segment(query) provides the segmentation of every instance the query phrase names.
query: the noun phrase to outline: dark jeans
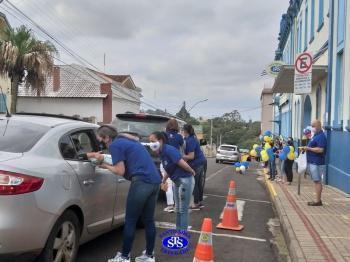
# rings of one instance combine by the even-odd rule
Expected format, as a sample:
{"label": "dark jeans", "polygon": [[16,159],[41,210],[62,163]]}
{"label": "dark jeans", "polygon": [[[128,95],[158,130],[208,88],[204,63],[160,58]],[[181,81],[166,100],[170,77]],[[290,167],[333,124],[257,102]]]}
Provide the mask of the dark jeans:
{"label": "dark jeans", "polygon": [[287,179],[288,182],[292,182],[293,180],[293,166],[294,160],[292,160],[286,159],[284,163],[284,169]]}
{"label": "dark jeans", "polygon": [[273,180],[275,179],[276,172],[276,168],[275,159],[271,160],[269,160],[269,167],[270,179]]}
{"label": "dark jeans", "polygon": [[143,222],[145,227],[146,247],[146,251],[147,255],[153,255],[154,245],[155,247],[156,231],[154,219],[155,209],[158,196],[159,188],[160,188],[159,184],[154,184],[146,183],[141,180],[137,180],[131,182],[130,188],[128,193],[126,209],[125,222],[123,234],[123,243],[122,254],[124,257],[128,257],[131,250],[135,235],[136,228],[137,222],[140,216],[141,216]]}
{"label": "dark jeans", "polygon": [[204,187],[205,183],[204,166],[202,165],[199,166],[194,168],[196,174],[195,177],[195,184],[193,192],[194,200],[194,204],[197,205],[201,202],[203,201]]}

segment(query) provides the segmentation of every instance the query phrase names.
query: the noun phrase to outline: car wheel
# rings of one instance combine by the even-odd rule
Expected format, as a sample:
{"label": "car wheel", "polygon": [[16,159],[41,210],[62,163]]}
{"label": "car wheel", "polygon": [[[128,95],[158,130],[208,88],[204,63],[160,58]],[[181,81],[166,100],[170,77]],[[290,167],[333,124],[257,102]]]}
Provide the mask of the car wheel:
{"label": "car wheel", "polygon": [[219,160],[216,160],[216,163],[219,163]]}
{"label": "car wheel", "polygon": [[43,262],[72,262],[76,260],[77,253],[79,246],[79,241],[81,230],[81,226],[78,218],[73,211],[66,211],[57,221],[54,226],[49,236],[45,247],[40,256],[38,261]]}

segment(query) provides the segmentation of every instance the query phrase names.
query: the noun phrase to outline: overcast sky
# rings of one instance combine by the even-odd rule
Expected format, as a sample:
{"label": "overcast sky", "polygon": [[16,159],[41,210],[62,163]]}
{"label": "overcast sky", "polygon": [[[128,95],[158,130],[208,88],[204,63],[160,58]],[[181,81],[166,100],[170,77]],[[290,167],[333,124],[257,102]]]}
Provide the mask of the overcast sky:
{"label": "overcast sky", "polygon": [[[268,77],[263,78],[259,75],[266,65],[273,60],[276,47],[281,15],[285,12],[288,6],[288,0],[145,0],[9,0],[57,38],[103,71],[103,54],[106,53],[106,72],[113,74],[131,74],[137,86],[142,88],[145,101],[175,114],[184,100],[189,107],[200,100],[208,98],[208,101],[197,105],[190,113],[196,116],[212,117],[237,109],[241,111],[244,118],[260,119],[260,109],[248,110],[259,106],[260,93],[264,85],[272,82]],[[66,54],[61,52],[61,59],[68,63],[77,62]],[[9,22],[15,27],[21,22],[8,14]]]}

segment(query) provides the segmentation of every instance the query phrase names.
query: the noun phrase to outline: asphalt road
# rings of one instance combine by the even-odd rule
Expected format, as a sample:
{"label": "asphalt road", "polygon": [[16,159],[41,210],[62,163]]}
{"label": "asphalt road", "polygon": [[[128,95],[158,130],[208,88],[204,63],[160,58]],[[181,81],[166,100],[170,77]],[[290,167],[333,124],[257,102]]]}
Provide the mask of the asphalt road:
{"label": "asphalt road", "polygon": [[[193,254],[199,237],[199,233],[195,231],[200,231],[203,218],[207,217],[212,218],[214,235],[213,240],[214,254],[216,262],[225,261],[261,261],[272,262],[277,260],[275,253],[270,243],[273,237],[268,228],[267,224],[269,220],[274,217],[272,206],[263,184],[257,180],[257,172],[253,169],[249,170],[245,175],[239,175],[234,173],[231,165],[220,164],[216,164],[214,159],[209,159],[208,164],[207,178],[205,190],[205,208],[200,211],[194,211],[190,213],[190,224],[192,228],[190,240],[192,248],[185,255],[175,256],[168,255],[161,252],[162,242],[162,238],[158,235],[167,230],[166,225],[162,222],[175,223],[175,217],[174,213],[170,214],[162,211],[166,204],[159,200],[156,215],[156,221],[161,222],[161,227],[157,227],[157,235],[155,255],[158,262],[165,261],[169,262],[174,261],[193,261]],[[78,262],[102,262],[114,256],[116,252],[121,250],[122,240],[122,227],[81,246],[79,251],[78,258]],[[220,222],[219,218],[225,204],[228,188],[228,184],[231,179],[236,180],[236,186],[237,198],[244,203],[243,215],[241,223],[246,227],[241,232],[237,232],[218,229],[215,226]],[[138,255],[145,249],[144,234],[144,230],[138,229],[132,252],[132,258]]]}

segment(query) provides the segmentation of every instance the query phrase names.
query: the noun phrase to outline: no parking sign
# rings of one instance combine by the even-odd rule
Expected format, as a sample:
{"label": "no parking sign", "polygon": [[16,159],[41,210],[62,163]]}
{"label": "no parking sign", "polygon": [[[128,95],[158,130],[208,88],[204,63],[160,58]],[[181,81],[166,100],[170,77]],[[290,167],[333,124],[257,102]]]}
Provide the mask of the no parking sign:
{"label": "no parking sign", "polygon": [[312,54],[308,52],[304,52],[298,56],[295,62],[295,66],[294,85],[294,93],[297,94],[307,94],[311,93],[312,89],[312,65],[313,63]]}

